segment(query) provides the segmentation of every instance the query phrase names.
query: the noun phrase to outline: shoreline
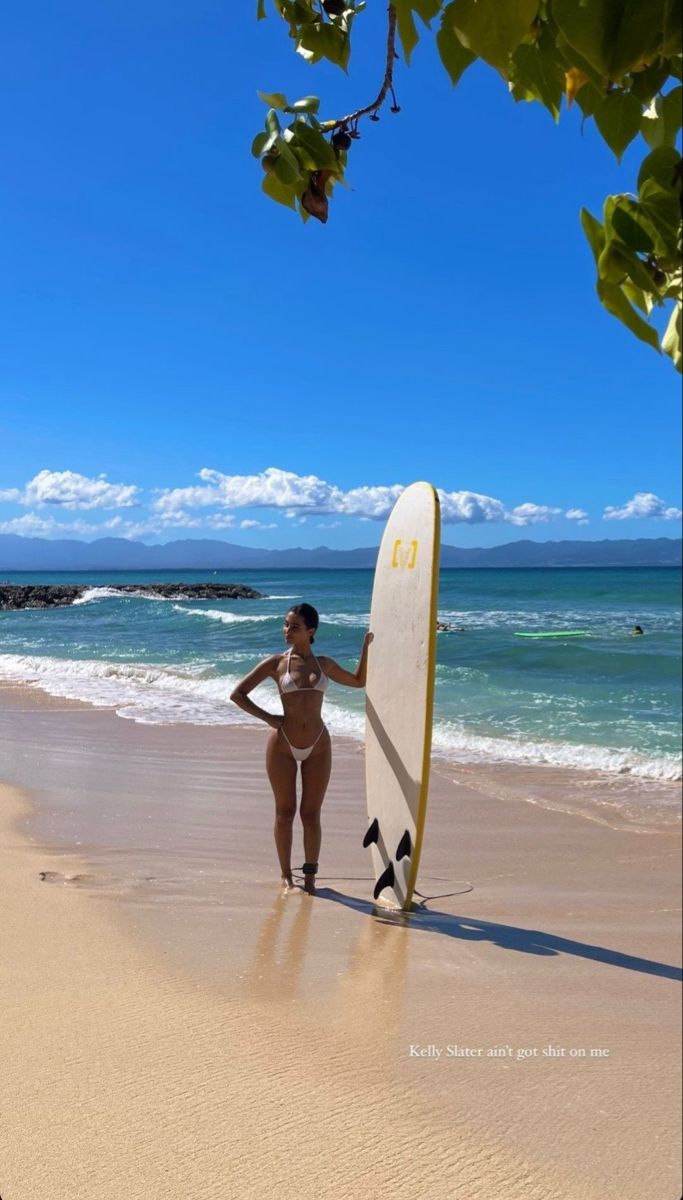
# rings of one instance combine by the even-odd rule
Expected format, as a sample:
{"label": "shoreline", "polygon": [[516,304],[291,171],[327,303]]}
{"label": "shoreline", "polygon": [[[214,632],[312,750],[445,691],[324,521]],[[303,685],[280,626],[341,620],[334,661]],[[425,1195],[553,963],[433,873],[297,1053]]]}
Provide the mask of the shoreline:
{"label": "shoreline", "polygon": [[[543,757],[543,747],[529,742],[529,758],[486,757],[480,752],[476,758],[446,750],[440,743],[439,729],[436,725],[432,750],[432,771],[459,784],[472,785],[483,793],[501,798],[523,799],[532,804],[578,814],[595,822],[645,833],[681,828],[680,778],[658,778],[632,770],[553,762]],[[31,681],[6,675],[0,678],[0,704],[13,704],[16,697],[42,697],[47,705],[111,713],[115,718],[141,726],[183,731],[209,728],[222,735],[262,732],[262,723],[240,717],[224,723],[212,719],[150,720],[126,713],[126,708],[138,702],[130,697],[106,700],[60,693],[45,680]],[[334,713],[329,720],[334,742],[362,754],[363,742],[359,730],[336,729]],[[622,751],[583,747],[588,750],[620,756]],[[540,757],[533,759],[530,752],[537,749]]]}
{"label": "shoreline", "polygon": [[418,888],[432,900],[400,921],[373,906],[363,834],[362,753],[336,738],[333,777],[325,803],[319,896],[280,894],[259,730],[146,726],[116,719],[113,712],[24,690],[0,693],[0,778],[10,771],[35,785],[24,794],[0,784],[2,876],[7,907],[6,986],[0,1024],[0,1061],[9,1065],[0,1196],[28,1200],[58,1193],[61,1200],[110,1200],[122,1190],[133,1199],[242,1196],[272,1200],[291,1188],[304,1200],[340,1200],[369,1190],[442,1200],[618,1200],[675,1194],[680,1181],[676,1049],[680,1041],[677,833],[659,830],[646,837],[507,796],[502,799],[435,773]]}

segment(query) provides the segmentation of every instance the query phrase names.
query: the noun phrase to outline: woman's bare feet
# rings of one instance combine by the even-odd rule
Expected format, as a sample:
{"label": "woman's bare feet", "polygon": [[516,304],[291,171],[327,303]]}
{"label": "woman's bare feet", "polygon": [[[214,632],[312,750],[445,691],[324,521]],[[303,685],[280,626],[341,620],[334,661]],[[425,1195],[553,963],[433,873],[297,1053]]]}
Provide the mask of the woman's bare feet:
{"label": "woman's bare feet", "polygon": [[284,873],[281,877],[281,891],[284,893],[294,890],[295,886],[291,872]]}

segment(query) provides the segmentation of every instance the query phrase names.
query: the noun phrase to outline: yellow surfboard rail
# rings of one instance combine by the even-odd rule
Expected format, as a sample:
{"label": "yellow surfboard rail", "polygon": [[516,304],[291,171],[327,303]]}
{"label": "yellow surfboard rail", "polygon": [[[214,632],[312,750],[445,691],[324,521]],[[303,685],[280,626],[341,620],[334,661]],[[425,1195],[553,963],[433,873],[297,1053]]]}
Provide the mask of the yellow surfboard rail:
{"label": "yellow surfboard rail", "polygon": [[419,804],[416,825],[416,839],[411,862],[411,870],[408,880],[406,898],[402,907],[405,912],[410,909],[417,879],[423,839],[430,780],[436,667],[437,629],[441,528],[440,502],[437,491],[431,484],[427,484],[432,490],[435,507],[434,537],[432,549],[433,564],[430,600],[430,625],[428,659],[427,690],[425,722],[425,736]]}

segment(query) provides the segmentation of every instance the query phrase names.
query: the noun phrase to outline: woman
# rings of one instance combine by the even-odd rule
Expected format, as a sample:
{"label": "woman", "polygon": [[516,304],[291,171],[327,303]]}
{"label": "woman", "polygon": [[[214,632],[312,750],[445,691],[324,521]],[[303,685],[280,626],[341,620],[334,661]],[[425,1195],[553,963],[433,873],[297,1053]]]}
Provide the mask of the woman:
{"label": "woman", "polygon": [[[297,763],[301,762],[302,790],[300,813],[303,828],[304,852],[304,891],[314,895],[321,839],[320,813],[331,771],[331,739],[321,716],[324,693],[329,681],[355,688],[365,687],[368,647],[373,639],[373,633],[366,633],[356,673],[351,673],[326,656],[316,657],[311,650],[319,623],[318,613],[311,605],[304,603],[290,609],[284,620],[284,638],[289,647],[288,653],[272,655],[265,659],[237,685],[230,698],[243,710],[268,724],[275,731],[269,736],[266,752],[266,767],[275,799],[275,839],[284,889],[293,888],[291,861],[293,824],[296,808],[296,785]],[[249,699],[250,691],[269,678],[276,682],[282,697],[283,715],[271,714]]]}

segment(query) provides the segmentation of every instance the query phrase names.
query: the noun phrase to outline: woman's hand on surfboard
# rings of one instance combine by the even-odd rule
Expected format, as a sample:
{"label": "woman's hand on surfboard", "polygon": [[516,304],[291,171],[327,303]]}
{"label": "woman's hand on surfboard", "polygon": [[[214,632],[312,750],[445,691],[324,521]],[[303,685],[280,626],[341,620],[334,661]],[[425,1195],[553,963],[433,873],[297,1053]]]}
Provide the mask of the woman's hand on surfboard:
{"label": "woman's hand on surfboard", "polygon": [[374,633],[368,631],[365,635],[363,645],[365,649],[371,644],[374,639]]}

